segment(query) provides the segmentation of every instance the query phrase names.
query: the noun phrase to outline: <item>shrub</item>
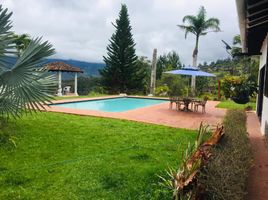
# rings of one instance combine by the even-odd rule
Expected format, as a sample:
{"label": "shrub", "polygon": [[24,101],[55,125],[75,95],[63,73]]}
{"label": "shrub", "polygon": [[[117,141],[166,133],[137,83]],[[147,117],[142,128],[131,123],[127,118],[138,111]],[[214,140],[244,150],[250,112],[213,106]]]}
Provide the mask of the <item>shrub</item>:
{"label": "shrub", "polygon": [[229,110],[226,115],[224,121],[225,135],[220,144],[213,150],[211,159],[201,172],[199,180],[201,184],[205,186],[206,199],[210,199],[225,200],[227,199],[238,200],[244,199],[246,192],[246,182],[248,175],[252,162],[252,157],[251,150],[249,142],[247,135],[246,124],[246,115],[244,111],[240,110]]}
{"label": "shrub", "polygon": [[241,104],[245,104],[249,102],[250,101],[250,97],[254,97],[257,91],[257,84],[253,81],[250,80],[249,77],[245,76],[225,76],[223,81],[222,84],[222,88],[224,92],[224,94],[226,98],[230,98],[237,103]]}
{"label": "shrub", "polygon": [[162,86],[158,86],[155,91],[155,94],[158,96],[167,96],[169,92],[169,87],[166,85]]}

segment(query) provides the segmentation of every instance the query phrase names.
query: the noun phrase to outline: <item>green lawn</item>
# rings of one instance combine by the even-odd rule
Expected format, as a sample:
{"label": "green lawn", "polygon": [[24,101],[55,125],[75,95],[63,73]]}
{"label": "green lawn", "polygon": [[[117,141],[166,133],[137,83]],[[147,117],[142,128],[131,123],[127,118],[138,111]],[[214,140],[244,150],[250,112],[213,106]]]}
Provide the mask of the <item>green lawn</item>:
{"label": "green lawn", "polygon": [[249,106],[250,106],[254,109],[252,110],[256,110],[256,103],[254,102],[250,102],[246,104],[238,104],[230,100],[226,100],[228,101],[223,101],[219,103],[216,107],[219,108],[234,109],[244,109]]}
{"label": "green lawn", "polygon": [[195,131],[186,130],[126,121],[102,118],[77,116],[53,113],[38,113],[40,114],[26,116],[16,122],[11,123],[7,129],[16,143],[16,148],[10,143],[0,139],[0,199],[25,199],[29,200],[34,199],[62,199],[66,200],[85,199],[171,199],[172,192],[159,184],[160,180],[157,175],[166,176],[165,170],[171,167],[177,168],[181,154],[177,149],[180,144],[180,151],[185,148],[188,142],[194,140],[196,135]]}

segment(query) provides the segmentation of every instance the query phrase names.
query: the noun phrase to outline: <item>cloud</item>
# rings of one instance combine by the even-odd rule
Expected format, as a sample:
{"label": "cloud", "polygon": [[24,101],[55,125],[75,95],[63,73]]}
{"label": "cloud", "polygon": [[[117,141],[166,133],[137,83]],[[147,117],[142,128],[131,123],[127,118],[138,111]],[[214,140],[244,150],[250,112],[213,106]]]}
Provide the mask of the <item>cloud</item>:
{"label": "cloud", "polygon": [[220,40],[223,39],[230,42],[235,34],[239,34],[235,3],[233,0],[218,1],[212,0],[159,0],[141,1],[127,0],[123,1],[117,0],[67,0],[38,0],[22,0],[18,1],[14,0],[2,0],[4,6],[13,12],[12,19],[15,31],[20,34],[27,33],[34,37],[43,36],[44,39],[50,41],[56,49],[57,53],[54,57],[60,58],[75,59],[101,62],[103,57],[106,53],[106,48],[109,39],[114,31],[114,27],[110,24],[117,18],[121,3],[126,3],[128,7],[134,38],[136,43],[137,55],[151,58],[154,47],[158,49],[158,54],[166,53],[172,49],[178,52],[183,63],[187,65],[191,63],[194,44],[194,37],[189,35],[185,40],[184,33],[176,25],[181,24],[183,16],[196,13],[201,5],[205,6],[208,17],[216,17],[220,19],[222,32],[216,33],[211,33],[200,39],[199,54],[199,62],[207,61],[208,62],[221,58],[228,57]]}

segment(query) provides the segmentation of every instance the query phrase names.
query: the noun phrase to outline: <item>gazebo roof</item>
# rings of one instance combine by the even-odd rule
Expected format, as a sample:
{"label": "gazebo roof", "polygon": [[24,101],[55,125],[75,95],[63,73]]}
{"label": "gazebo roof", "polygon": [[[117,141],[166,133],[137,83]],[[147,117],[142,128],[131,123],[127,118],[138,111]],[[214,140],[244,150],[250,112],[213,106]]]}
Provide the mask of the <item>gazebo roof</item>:
{"label": "gazebo roof", "polygon": [[63,62],[62,62],[56,61],[58,62],[53,62],[49,63],[44,66],[48,71],[55,71],[70,72],[74,72],[83,73],[83,72],[80,68],[72,66]]}

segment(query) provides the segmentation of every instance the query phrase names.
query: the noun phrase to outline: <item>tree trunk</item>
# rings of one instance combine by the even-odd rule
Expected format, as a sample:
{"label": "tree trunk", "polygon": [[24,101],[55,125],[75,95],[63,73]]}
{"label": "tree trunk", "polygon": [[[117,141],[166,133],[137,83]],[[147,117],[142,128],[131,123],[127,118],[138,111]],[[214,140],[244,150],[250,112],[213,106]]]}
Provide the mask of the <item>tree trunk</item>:
{"label": "tree trunk", "polygon": [[152,66],[151,69],[151,78],[150,91],[150,95],[154,95],[155,93],[156,76],[156,72],[157,56],[157,49],[154,49],[153,52]]}
{"label": "tree trunk", "polygon": [[[196,38],[196,42],[195,47],[193,53],[193,67],[197,67],[197,63],[198,47],[199,37],[197,34]],[[196,77],[194,76],[192,76],[191,81],[191,90],[193,96],[195,92],[195,89]]]}
{"label": "tree trunk", "polygon": [[196,38],[196,42],[195,47],[193,53],[192,57],[193,55],[193,67],[197,67],[197,62],[198,48],[199,37],[197,34]]}

